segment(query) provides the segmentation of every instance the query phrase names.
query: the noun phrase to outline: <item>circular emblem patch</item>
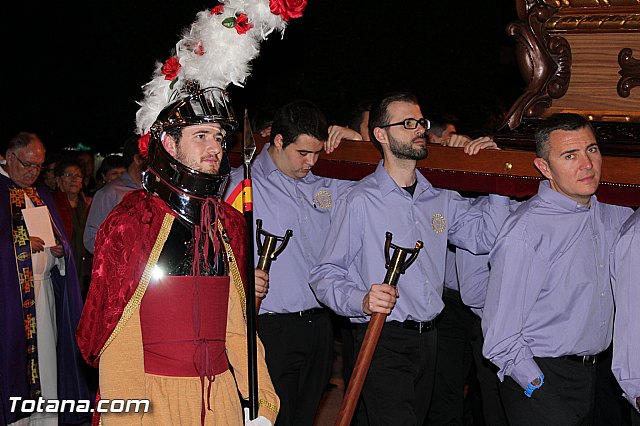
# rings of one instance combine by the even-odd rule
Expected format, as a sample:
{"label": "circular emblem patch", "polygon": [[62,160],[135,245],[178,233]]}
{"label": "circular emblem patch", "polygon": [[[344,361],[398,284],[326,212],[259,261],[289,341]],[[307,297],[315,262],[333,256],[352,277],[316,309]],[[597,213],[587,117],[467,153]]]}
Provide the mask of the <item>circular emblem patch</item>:
{"label": "circular emblem patch", "polygon": [[325,209],[329,208],[332,204],[332,200],[330,192],[327,190],[321,190],[316,193],[315,198],[315,205],[320,208]]}
{"label": "circular emblem patch", "polygon": [[431,221],[432,227],[435,233],[440,234],[445,231],[446,227],[446,220],[443,215],[439,214],[434,214]]}

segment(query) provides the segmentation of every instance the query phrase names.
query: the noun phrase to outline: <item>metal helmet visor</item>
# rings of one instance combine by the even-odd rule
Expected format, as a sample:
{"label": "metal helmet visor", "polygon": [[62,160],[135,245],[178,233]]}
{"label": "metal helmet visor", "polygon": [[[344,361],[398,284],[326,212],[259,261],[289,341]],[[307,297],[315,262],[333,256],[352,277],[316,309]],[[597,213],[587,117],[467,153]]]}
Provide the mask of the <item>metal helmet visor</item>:
{"label": "metal helmet visor", "polygon": [[[225,131],[226,135],[233,133],[237,127],[238,123],[227,92],[222,89],[215,87],[209,87],[189,94],[185,97],[175,101],[165,108],[159,115],[156,123],[161,125],[155,127],[154,131],[159,132],[165,131],[172,128],[183,127],[191,125],[210,123],[219,123]],[[185,92],[180,92],[176,96],[178,97]],[[160,134],[156,135],[159,139]]]}

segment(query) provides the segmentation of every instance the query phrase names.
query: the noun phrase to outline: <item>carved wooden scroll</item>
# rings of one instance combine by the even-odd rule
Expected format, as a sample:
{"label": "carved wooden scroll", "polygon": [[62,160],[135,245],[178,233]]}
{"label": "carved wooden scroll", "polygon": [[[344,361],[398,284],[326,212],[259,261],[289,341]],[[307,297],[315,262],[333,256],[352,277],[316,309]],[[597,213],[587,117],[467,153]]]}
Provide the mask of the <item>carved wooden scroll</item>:
{"label": "carved wooden scroll", "polygon": [[520,124],[523,117],[536,117],[541,115],[545,109],[551,106],[552,99],[562,97],[568,89],[571,72],[571,49],[569,44],[564,38],[557,36],[550,36],[546,28],[547,22],[557,9],[540,2],[536,5],[529,1],[526,7],[521,5],[518,10],[519,15],[526,13],[526,19],[510,24],[507,28],[507,32],[516,39],[516,56],[521,73],[527,84],[525,91],[516,101],[508,113],[503,127],[508,125],[509,129],[514,129]]}
{"label": "carved wooden scroll", "polygon": [[624,98],[629,97],[631,89],[637,86],[640,86],[640,60],[633,58],[633,51],[629,47],[621,50],[618,56],[618,62],[620,66],[620,71],[618,72],[621,76],[617,86],[617,91],[620,97]]}

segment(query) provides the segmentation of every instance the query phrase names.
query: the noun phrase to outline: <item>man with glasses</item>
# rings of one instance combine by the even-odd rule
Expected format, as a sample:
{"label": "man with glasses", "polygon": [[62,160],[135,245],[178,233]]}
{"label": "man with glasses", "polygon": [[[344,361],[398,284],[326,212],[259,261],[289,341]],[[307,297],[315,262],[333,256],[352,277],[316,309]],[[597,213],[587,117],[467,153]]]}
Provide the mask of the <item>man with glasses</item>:
{"label": "man with glasses", "polygon": [[[3,348],[0,352],[0,424],[12,424],[28,417],[40,420],[38,424],[79,423],[88,419],[89,415],[21,412],[19,408],[11,410],[13,402],[8,398],[18,397],[23,400],[54,399],[91,399],[89,390],[81,371],[82,363],[74,335],[82,307],[82,303],[72,254],[62,222],[49,191],[42,186],[34,186],[45,160],[45,147],[36,134],[22,132],[11,139],[6,154],[5,176],[0,176],[0,226],[3,231],[0,235],[0,339]],[[22,210],[46,205],[56,242],[45,244],[44,235],[29,235]]]}
{"label": "man with glasses", "polygon": [[[310,283],[320,301],[356,324],[356,350],[360,350],[371,313],[389,314],[381,335],[363,388],[361,409],[358,414],[358,424],[387,425],[422,425],[427,413],[434,379],[436,344],[434,319],[443,308],[442,293],[447,245],[448,241],[476,252],[487,252],[491,247],[501,224],[509,212],[507,199],[493,196],[482,209],[453,191],[435,189],[416,169],[417,161],[427,156],[426,132],[431,124],[423,116],[415,96],[408,93],[395,93],[386,96],[374,103],[370,112],[369,130],[374,144],[384,156],[375,172],[358,182],[348,194],[337,200],[330,228],[317,265],[311,272]],[[397,288],[380,283],[385,275],[385,232],[392,232],[394,244],[401,247],[414,247],[417,240],[423,241],[425,249],[420,252],[415,262],[401,277]]]}

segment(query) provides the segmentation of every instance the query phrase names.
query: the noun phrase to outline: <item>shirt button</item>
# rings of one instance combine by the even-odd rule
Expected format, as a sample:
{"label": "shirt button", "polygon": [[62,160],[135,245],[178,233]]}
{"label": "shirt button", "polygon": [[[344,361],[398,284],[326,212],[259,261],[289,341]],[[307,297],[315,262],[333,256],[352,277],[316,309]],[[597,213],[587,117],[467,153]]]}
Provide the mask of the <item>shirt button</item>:
{"label": "shirt button", "polygon": [[600,264],[599,267],[602,268],[605,266],[602,264]]}
{"label": "shirt button", "polygon": [[603,291],[601,294],[601,297],[604,297],[605,295],[605,294]]}

